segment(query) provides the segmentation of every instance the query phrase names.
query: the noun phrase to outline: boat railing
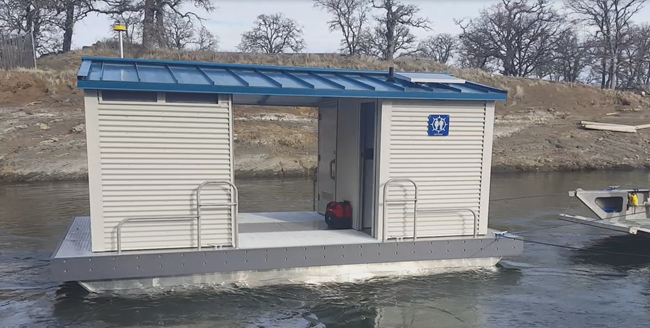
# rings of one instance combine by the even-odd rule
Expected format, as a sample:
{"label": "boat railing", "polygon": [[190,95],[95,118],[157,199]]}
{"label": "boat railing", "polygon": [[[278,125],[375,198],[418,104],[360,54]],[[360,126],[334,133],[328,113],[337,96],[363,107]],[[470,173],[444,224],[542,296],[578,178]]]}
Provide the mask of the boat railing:
{"label": "boat railing", "polygon": [[[206,181],[200,184],[197,190],[197,233],[198,249],[201,250],[201,223],[202,207],[209,207],[214,208],[221,207],[230,207],[232,211],[232,233],[233,247],[238,248],[239,244],[238,221],[238,190],[234,183],[227,181],[215,181]],[[221,203],[213,204],[202,204],[201,199],[201,190],[208,185],[228,185],[231,189],[231,202],[220,204]]]}
{"label": "boat railing", "polygon": [[432,209],[420,210],[419,213],[432,213],[439,212],[437,213],[454,212],[465,211],[470,212],[473,216],[473,237],[476,238],[478,237],[479,226],[478,225],[478,217],[477,212],[473,210],[468,208],[443,208],[439,209]]}
{"label": "boat railing", "polygon": [[[387,232],[388,234],[388,205],[404,204],[408,204],[413,202],[414,206],[413,213],[413,240],[417,240],[417,216],[418,212],[417,208],[418,194],[418,188],[417,184],[414,180],[406,178],[395,178],[389,180],[384,184],[383,193],[383,201],[382,205],[383,209],[383,240],[385,243],[388,239]],[[414,197],[411,199],[398,199],[392,200],[388,199],[388,193],[390,185],[396,182],[404,182],[412,184],[414,188]]]}
{"label": "boat railing", "polygon": [[[202,216],[202,208],[230,207],[232,210],[232,247],[238,248],[239,244],[238,221],[238,189],[232,182],[226,181],[205,181],[198,186],[196,195],[197,201],[196,205],[197,209],[197,216],[167,216],[145,217],[134,217],[126,218],[119,222],[117,226],[117,251],[120,255],[122,251],[122,228],[127,223],[151,223],[171,221],[181,222],[184,221],[196,220],[197,224],[197,249],[202,250],[202,240],[201,242],[202,230],[201,222]],[[202,203],[201,198],[201,192],[206,185],[226,185],[230,187],[232,195],[229,203],[206,204]]]}
{"label": "boat railing", "polygon": [[[199,218],[196,216],[193,217],[189,216],[184,217],[168,216],[160,216],[156,217],[134,217],[126,218],[119,222],[117,226],[117,250],[118,254],[122,254],[122,229],[125,223],[155,223],[170,221],[182,222],[183,221],[195,220]],[[201,231],[197,229],[197,234]],[[199,248],[200,250],[200,243]]]}

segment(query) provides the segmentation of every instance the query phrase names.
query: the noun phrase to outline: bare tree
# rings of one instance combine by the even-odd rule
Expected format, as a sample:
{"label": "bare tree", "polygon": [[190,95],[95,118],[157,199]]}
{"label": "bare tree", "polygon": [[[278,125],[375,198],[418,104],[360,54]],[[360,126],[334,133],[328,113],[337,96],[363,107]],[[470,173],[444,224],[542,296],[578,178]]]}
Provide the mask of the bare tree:
{"label": "bare tree", "polygon": [[71,50],[75,25],[86,17],[92,10],[93,4],[98,0],[50,0],[54,7],[59,18],[54,21],[54,24],[63,31],[62,50],[63,52],[67,52]]}
{"label": "bare tree", "polygon": [[362,37],[363,52],[370,55],[374,55],[382,58],[386,60],[393,60],[396,54],[401,50],[410,51],[416,42],[415,36],[411,33],[410,28],[420,28],[429,29],[427,19],[416,16],[420,10],[418,6],[410,4],[404,4],[396,0],[371,0],[372,7],[383,11],[383,15],[375,17],[378,24],[374,28],[365,30]]}
{"label": "bare tree", "polygon": [[585,42],[587,45],[587,54],[591,64],[588,65],[589,73],[587,80],[589,84],[597,84],[604,88],[608,85],[609,71],[607,48],[603,39],[592,35],[586,38]]}
{"label": "bare tree", "polygon": [[216,51],[218,48],[219,38],[203,26],[199,30],[194,42],[197,46],[198,50],[207,51]]}
{"label": "bare tree", "polygon": [[57,3],[50,0],[0,0],[0,32],[8,34],[14,34],[23,35],[33,33],[35,47],[38,53],[42,54],[55,52],[61,49],[61,37],[56,25],[59,19],[57,7]]}
{"label": "bare tree", "polygon": [[486,52],[483,48],[483,44],[468,36],[461,34],[459,37],[459,42],[457,56],[458,65],[462,68],[466,68],[479,69],[484,71],[491,72],[495,70],[495,60],[491,52]]}
{"label": "bare tree", "polygon": [[[199,50],[216,50],[218,45],[218,37],[212,33],[198,21],[194,19],[181,17],[172,12],[166,12],[166,16],[164,19],[166,26],[163,34],[164,40],[163,47],[181,50],[197,47],[195,48]],[[142,13],[134,12],[128,12],[121,15],[110,15],[114,20],[119,21],[127,28],[124,36],[125,42],[132,44],[136,43],[135,38],[141,35],[142,31]],[[117,38],[117,33],[113,31],[114,35],[114,39]]]}
{"label": "bare tree", "polygon": [[540,67],[546,65],[553,54],[552,44],[561,28],[562,20],[559,14],[553,8],[549,0],[502,0],[501,2],[481,11],[479,17],[471,20],[465,24],[461,21],[457,21],[457,25],[462,29],[462,41],[465,47],[477,52],[471,55],[476,58],[493,58],[499,61],[501,74],[511,76],[528,76]]}
{"label": "bare tree", "polygon": [[620,64],[620,68],[621,86],[627,89],[633,89],[637,88],[646,89],[650,88],[650,24],[633,26],[630,31],[628,40],[622,52]]}
{"label": "bare tree", "polygon": [[622,47],[629,32],[632,17],[642,9],[645,0],[565,0],[567,7],[576,14],[579,20],[588,24],[596,28],[598,32],[596,36],[602,38],[608,58],[609,70],[609,82],[605,83],[604,78],[601,84],[603,88],[608,87],[614,90],[618,85],[617,77],[619,70],[619,64],[618,59],[621,53]]}
{"label": "bare tree", "polygon": [[567,82],[577,82],[590,61],[589,51],[590,45],[587,40],[581,40],[574,26],[571,26],[560,32],[553,43],[554,48],[554,52],[552,64],[553,67],[552,72],[557,76],[556,80],[561,80]]}
{"label": "bare tree", "polygon": [[451,60],[458,48],[458,37],[447,33],[443,33],[435,36],[430,36],[419,43],[415,54],[422,57],[429,58],[441,63],[446,64]]}
{"label": "bare tree", "polygon": [[166,47],[181,50],[185,49],[188,45],[192,43],[195,36],[195,29],[192,20],[179,16],[172,12],[166,12],[164,19],[165,23],[163,36]]}
{"label": "bare tree", "polygon": [[302,28],[298,26],[295,20],[285,17],[280,13],[270,15],[260,14],[254,23],[253,29],[243,34],[240,45],[238,47],[241,51],[246,52],[283,53],[290,49],[294,52],[299,52],[305,48],[305,42],[302,36]]}
{"label": "bare tree", "polygon": [[168,12],[182,18],[202,21],[204,19],[192,11],[187,11],[183,9],[187,4],[191,4],[196,8],[202,9],[207,12],[211,12],[215,10],[212,0],[99,0],[100,5],[93,5],[91,10],[95,12],[111,15],[122,15],[129,12],[141,13],[143,18],[142,23],[142,44],[145,49],[150,49],[155,46],[166,47],[165,28],[165,18]]}
{"label": "bare tree", "polygon": [[343,35],[343,39],[341,40],[342,52],[349,55],[354,55],[358,54],[359,45],[362,38],[363,29],[367,21],[369,8],[367,0],[314,0],[314,5],[324,9],[334,17],[328,23],[330,31],[340,30]]}

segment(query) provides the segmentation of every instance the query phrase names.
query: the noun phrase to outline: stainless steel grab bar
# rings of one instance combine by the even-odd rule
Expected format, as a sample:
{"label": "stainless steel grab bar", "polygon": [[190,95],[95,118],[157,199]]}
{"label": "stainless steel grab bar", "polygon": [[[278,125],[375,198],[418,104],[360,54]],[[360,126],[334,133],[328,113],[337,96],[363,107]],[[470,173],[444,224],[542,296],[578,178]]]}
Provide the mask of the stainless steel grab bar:
{"label": "stainless steel grab bar", "polygon": [[434,212],[440,212],[461,211],[466,211],[471,212],[474,218],[474,225],[473,234],[474,238],[478,238],[478,217],[477,213],[473,210],[468,208],[459,209],[449,208],[445,208],[443,209],[432,209],[422,210],[418,211],[421,213]]}
{"label": "stainless steel grab bar", "polygon": [[[126,218],[119,222],[117,226],[117,251],[120,255],[122,251],[122,228],[125,223],[138,222],[147,222],[147,223],[151,222],[172,221],[181,221],[194,220],[199,218],[197,217],[176,217],[170,216],[168,217],[164,216],[159,217],[136,217]],[[200,227],[197,226],[197,234],[200,234]],[[197,241],[199,240],[197,237]]]}
{"label": "stainless steel grab bar", "polygon": [[[198,250],[201,250],[201,209],[203,206],[212,207],[232,207],[232,231],[233,247],[237,249],[239,245],[238,222],[238,189],[231,181],[214,181],[206,181],[200,184],[197,190],[197,214]],[[223,204],[213,204],[201,205],[201,190],[207,185],[229,185],[232,189],[231,202]]]}
{"label": "stainless steel grab bar", "polygon": [[[414,180],[405,178],[393,178],[395,179],[390,179],[384,184],[383,191],[383,201],[382,205],[383,209],[383,240],[385,243],[388,239],[387,235],[388,217],[387,204],[404,204],[412,202],[414,203],[414,214],[413,219],[414,223],[413,232],[413,239],[417,241],[417,215],[418,187]],[[388,195],[388,189],[389,185],[394,182],[406,182],[411,183],[414,187],[414,199],[389,200],[387,199]]]}
{"label": "stainless steel grab bar", "polygon": [[[238,232],[238,189],[234,184],[228,181],[206,181],[201,183],[197,189],[197,216],[193,216],[177,217],[173,216],[145,217],[133,217],[123,219],[117,226],[117,248],[118,254],[121,254],[122,248],[122,229],[123,225],[129,222],[145,222],[178,221],[197,220],[197,249],[201,250],[202,246],[201,241],[202,230],[201,223],[201,207],[233,207],[232,216],[232,231],[233,247],[238,248],[238,243],[239,239]],[[232,188],[232,202],[220,204],[201,204],[201,191],[205,186],[210,184],[217,185],[223,184],[228,185]]]}

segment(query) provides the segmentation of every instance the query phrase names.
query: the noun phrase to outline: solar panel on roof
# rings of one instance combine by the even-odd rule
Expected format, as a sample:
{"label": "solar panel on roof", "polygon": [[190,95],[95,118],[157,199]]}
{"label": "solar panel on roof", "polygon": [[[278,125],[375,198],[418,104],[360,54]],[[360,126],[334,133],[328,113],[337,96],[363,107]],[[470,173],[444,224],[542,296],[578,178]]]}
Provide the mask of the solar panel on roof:
{"label": "solar panel on roof", "polygon": [[395,77],[401,79],[411,82],[416,83],[436,83],[459,84],[463,84],[467,81],[449,75],[436,73],[395,73]]}

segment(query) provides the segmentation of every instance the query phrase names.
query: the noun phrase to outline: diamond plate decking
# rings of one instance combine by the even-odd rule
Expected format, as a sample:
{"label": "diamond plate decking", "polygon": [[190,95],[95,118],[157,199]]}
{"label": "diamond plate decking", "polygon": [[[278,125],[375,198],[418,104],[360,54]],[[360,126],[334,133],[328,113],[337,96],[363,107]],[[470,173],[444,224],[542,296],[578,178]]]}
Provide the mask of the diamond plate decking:
{"label": "diamond plate decking", "polygon": [[91,221],[89,216],[84,216],[82,217],[75,217],[72,223],[59,248],[55,253],[53,257],[76,257],[93,255],[91,245]]}

